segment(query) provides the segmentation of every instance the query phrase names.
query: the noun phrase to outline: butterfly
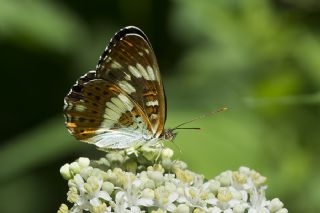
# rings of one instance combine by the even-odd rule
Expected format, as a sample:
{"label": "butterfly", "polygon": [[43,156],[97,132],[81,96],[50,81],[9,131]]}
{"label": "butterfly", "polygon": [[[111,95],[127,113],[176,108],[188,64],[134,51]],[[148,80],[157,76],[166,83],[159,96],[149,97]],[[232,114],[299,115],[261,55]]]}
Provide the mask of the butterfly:
{"label": "butterfly", "polygon": [[110,41],[107,47],[101,56],[95,70],[91,71],[80,77],[67,95],[64,100],[64,109],[65,123],[70,133],[78,140],[94,144],[98,147],[104,149],[122,149],[149,144],[155,144],[159,141],[164,140],[173,140],[177,134],[171,129],[164,129],[167,111],[165,92],[155,54],[147,37],[142,30],[133,26],[128,26],[117,32]]}

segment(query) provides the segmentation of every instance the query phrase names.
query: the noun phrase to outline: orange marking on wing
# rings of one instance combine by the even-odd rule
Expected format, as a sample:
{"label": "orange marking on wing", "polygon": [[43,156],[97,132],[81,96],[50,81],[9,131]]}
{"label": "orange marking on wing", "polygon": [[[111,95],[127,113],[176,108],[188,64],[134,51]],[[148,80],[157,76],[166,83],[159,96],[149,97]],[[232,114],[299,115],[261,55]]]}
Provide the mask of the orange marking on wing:
{"label": "orange marking on wing", "polygon": [[[125,126],[129,126],[133,124],[133,117],[135,115],[132,116],[133,113],[134,115],[134,111],[130,112],[128,111],[124,113],[123,113],[119,119],[119,123]],[[135,114],[137,114],[136,112]]]}
{"label": "orange marking on wing", "polygon": [[77,127],[76,123],[68,122],[67,125],[67,127],[72,128],[73,128]]}
{"label": "orange marking on wing", "polygon": [[147,108],[146,106],[146,111],[148,116],[150,117],[151,114],[158,114],[158,111],[159,107],[157,106],[148,106]]}
{"label": "orange marking on wing", "polygon": [[85,130],[79,134],[84,135],[89,134],[93,134],[97,131],[93,130]]}
{"label": "orange marking on wing", "polygon": [[145,96],[156,96],[157,94],[157,92],[152,90],[150,90],[146,92],[142,95]]}

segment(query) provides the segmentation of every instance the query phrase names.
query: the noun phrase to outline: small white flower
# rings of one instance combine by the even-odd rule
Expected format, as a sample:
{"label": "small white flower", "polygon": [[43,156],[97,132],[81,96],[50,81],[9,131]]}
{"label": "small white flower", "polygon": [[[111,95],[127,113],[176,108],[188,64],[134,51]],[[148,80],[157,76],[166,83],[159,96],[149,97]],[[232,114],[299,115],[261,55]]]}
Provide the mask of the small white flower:
{"label": "small white flower", "polygon": [[157,186],[161,185],[164,181],[164,178],[162,173],[158,171],[147,171],[148,178],[152,180],[156,185]]}
{"label": "small white flower", "polygon": [[277,211],[275,212],[278,213],[288,213],[288,210],[285,208],[283,208]]}
{"label": "small white flower", "polygon": [[251,187],[248,190],[250,194],[249,213],[254,213],[255,211],[262,212],[268,212],[270,211],[266,208],[270,205],[270,201],[267,201],[264,193],[263,189],[257,189],[253,182],[249,179],[248,181],[248,185]]}
{"label": "small white flower", "polygon": [[206,210],[207,212],[212,213],[220,213],[223,211],[221,209],[216,206],[212,207],[211,207]]}
{"label": "small white flower", "polygon": [[77,187],[77,191],[79,192],[77,200],[74,203],[76,204],[74,208],[71,209],[74,211],[78,210],[76,209],[90,210],[92,206],[99,205],[101,204],[99,200],[97,199],[102,199],[106,201],[111,201],[112,199],[108,193],[104,191],[101,191],[103,180],[98,178],[99,177],[92,176],[87,179],[87,182],[84,181],[82,177],[78,174],[76,174],[73,180]]}
{"label": "small white flower", "polygon": [[145,190],[144,188],[141,194],[141,198],[153,200],[155,196],[154,192],[155,191],[149,188],[145,188]]}
{"label": "small white flower", "polygon": [[83,168],[86,167],[90,165],[90,159],[88,158],[82,157],[81,156],[78,160],[79,165]]}
{"label": "small white flower", "polygon": [[115,197],[115,202],[113,201],[111,201],[111,204],[114,210],[114,212],[122,213],[129,212],[131,212],[127,209],[128,207],[128,203],[125,196],[125,193],[121,191],[117,192],[117,193]]}
{"label": "small white flower", "polygon": [[226,213],[233,213],[233,210],[229,208],[229,209],[224,210],[223,212]]}
{"label": "small white flower", "polygon": [[79,163],[77,162],[72,162],[70,165],[70,170],[72,173],[73,174],[78,174],[79,173],[81,168],[80,167]]}
{"label": "small white flower", "polygon": [[113,183],[106,181],[108,182],[103,182],[102,186],[102,190],[108,192],[106,193],[111,194],[114,190],[114,184],[111,184]]}
{"label": "small white flower", "polygon": [[205,183],[206,184],[208,185],[208,190],[209,188],[210,192],[215,193],[217,193],[219,188],[220,188],[220,184],[221,185],[219,181],[214,180],[210,180]]}
{"label": "small white flower", "polygon": [[140,189],[141,184],[142,184],[141,180],[137,179],[132,182],[131,183],[129,178],[129,183],[125,188],[124,190],[117,193],[118,197],[122,199],[126,200],[128,207],[141,206],[152,206],[153,204],[153,200],[149,198],[145,197],[142,197],[142,192]]}
{"label": "small white flower", "polygon": [[174,169],[178,168],[183,170],[187,169],[187,164],[184,162],[179,160],[175,160],[173,163],[173,169]]}
{"label": "small white flower", "polygon": [[233,209],[233,212],[236,213],[244,213],[244,212],[246,208],[246,206],[242,203],[235,205]]}
{"label": "small white flower", "polygon": [[162,159],[168,159],[172,157],[174,153],[172,152],[174,151],[168,148],[164,148],[166,149],[163,149],[162,154]]}
{"label": "small white flower", "polygon": [[218,180],[220,182],[221,186],[229,186],[233,183],[232,176],[232,172],[230,171],[224,171],[226,172],[222,172],[218,177],[217,175],[216,180]]}
{"label": "small white flower", "polygon": [[188,205],[184,204],[179,204],[176,209],[175,212],[176,213],[189,213],[190,211],[190,207]]}
{"label": "small white flower", "polygon": [[177,192],[171,192],[166,191],[164,186],[161,186],[155,189],[155,202],[156,206],[157,206],[165,211],[167,211],[171,212],[175,211],[176,207],[174,203],[178,198],[179,196]]}
{"label": "small white flower", "polygon": [[60,173],[64,179],[68,180],[72,178],[72,176],[70,170],[70,164],[66,163],[68,164],[64,164],[60,169]]}
{"label": "small white flower", "polygon": [[69,210],[67,205],[65,204],[61,204],[58,211],[56,212],[59,213],[68,213]]}
{"label": "small white flower", "polygon": [[283,207],[283,203],[277,198],[275,198],[271,200],[269,209],[270,209],[271,212],[275,212],[279,210]]}
{"label": "small white flower", "polygon": [[195,187],[191,186],[189,187],[185,187],[184,192],[185,192],[183,197],[180,197],[178,201],[182,203],[186,203],[188,205],[192,207],[197,207],[202,209],[206,208],[208,204],[214,205],[216,204],[216,200],[212,194],[208,191],[209,184],[206,184],[200,187]]}
{"label": "small white flower", "polygon": [[86,179],[90,176],[91,176],[92,173],[94,169],[92,168],[94,167],[89,166],[87,167],[82,168],[80,173],[79,173],[81,176],[82,177],[85,179]]}
{"label": "small white flower", "polygon": [[139,206],[140,205],[129,205],[132,201],[128,200],[127,194],[125,192],[121,191],[118,191],[115,198],[115,202],[111,201],[111,205],[113,206],[114,212],[123,213],[127,213],[131,212],[138,213],[142,212]]}

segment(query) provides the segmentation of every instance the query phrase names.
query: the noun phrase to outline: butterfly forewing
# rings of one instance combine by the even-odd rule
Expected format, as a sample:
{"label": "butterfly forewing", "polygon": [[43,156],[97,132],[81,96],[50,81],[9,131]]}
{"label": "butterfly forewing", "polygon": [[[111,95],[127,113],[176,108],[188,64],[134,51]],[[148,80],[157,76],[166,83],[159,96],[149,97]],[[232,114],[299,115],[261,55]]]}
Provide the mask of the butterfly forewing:
{"label": "butterfly forewing", "polygon": [[147,38],[142,31],[135,27],[128,27],[121,30],[115,35],[102,55],[95,71],[90,71],[79,79],[65,98],[64,114],[66,119],[66,125],[70,132],[79,140],[94,143],[99,147],[106,148],[127,148],[136,144],[147,142],[157,139],[163,132],[166,115],[165,97],[158,66],[156,60],[153,50]]}
{"label": "butterfly forewing", "polygon": [[134,27],[131,27],[123,29],[114,36],[104,54],[103,53],[97,68],[97,77],[108,80],[122,88],[142,109],[150,121],[152,132],[157,138],[163,131],[166,116],[165,97],[163,87],[155,55],[150,44],[142,31]]}

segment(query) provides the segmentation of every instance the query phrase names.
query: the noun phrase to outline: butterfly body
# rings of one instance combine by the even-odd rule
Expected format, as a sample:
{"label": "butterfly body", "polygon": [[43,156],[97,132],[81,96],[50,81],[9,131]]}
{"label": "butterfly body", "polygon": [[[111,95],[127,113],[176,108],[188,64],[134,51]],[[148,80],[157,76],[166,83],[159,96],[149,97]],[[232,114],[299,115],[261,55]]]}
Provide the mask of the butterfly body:
{"label": "butterfly body", "polygon": [[64,113],[66,121],[66,125],[70,133],[79,140],[95,144],[97,147],[105,149],[121,149],[148,144],[152,145],[161,140],[172,140],[175,136],[172,130],[165,130],[164,126],[166,118],[166,101],[165,94],[156,58],[150,43],[145,35],[139,28],[133,27],[127,27],[120,30],[112,39],[100,58],[96,70],[90,71],[81,77],[77,81],[65,98],[64,103]]}

